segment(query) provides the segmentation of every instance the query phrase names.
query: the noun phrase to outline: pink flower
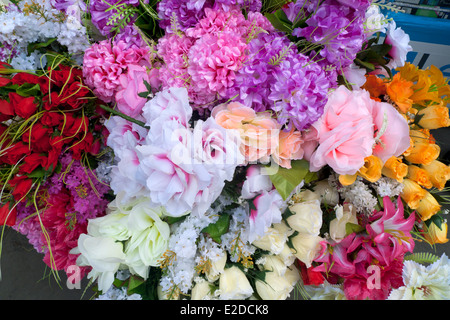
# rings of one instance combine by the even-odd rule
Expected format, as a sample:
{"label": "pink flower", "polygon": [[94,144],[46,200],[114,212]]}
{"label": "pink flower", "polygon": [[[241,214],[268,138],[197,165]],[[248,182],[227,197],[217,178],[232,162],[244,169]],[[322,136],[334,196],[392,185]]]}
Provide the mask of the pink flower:
{"label": "pink flower", "polygon": [[118,110],[127,115],[133,117],[139,115],[147,100],[148,99],[138,96],[139,93],[148,91],[143,81],[150,83],[150,78],[145,67],[137,65],[129,65],[126,74],[122,74],[119,79],[119,86],[115,95]]}
{"label": "pink flower", "polygon": [[264,236],[268,229],[270,227],[274,224],[281,222],[282,209],[284,205],[283,199],[275,189],[268,192],[265,191],[254,199],[253,202],[255,209],[251,209],[249,223],[249,241],[252,242],[259,237]]}
{"label": "pink flower", "polygon": [[365,158],[372,154],[372,148],[375,142],[374,137],[374,127],[372,115],[372,110],[374,102],[367,91],[350,91],[342,85],[331,94],[325,107],[324,114],[319,120],[317,127],[319,140],[319,146],[310,158],[310,170],[317,171],[325,165],[329,165],[333,170],[339,174],[354,174],[363,166]]}
{"label": "pink flower", "polygon": [[230,102],[232,103],[219,105],[213,109],[212,114],[218,124],[227,129],[233,129],[238,131],[242,140],[241,150],[244,155],[246,160],[251,162],[258,161],[267,162],[270,156],[274,151],[278,144],[279,132],[280,126],[275,119],[272,118],[270,113],[257,113],[251,108],[245,106],[238,102]]}
{"label": "pink flower", "polygon": [[393,106],[387,103],[376,101],[370,98],[370,94],[364,90],[349,91],[345,86],[341,86],[329,96],[323,116],[314,124],[313,129],[317,129],[318,146],[310,158],[310,168],[313,172],[328,164],[337,174],[354,174],[363,166],[365,158],[371,155],[377,156],[384,162],[392,156],[399,156],[410,146],[409,127],[406,121]]}
{"label": "pink flower", "polygon": [[377,102],[373,109],[374,129],[376,130],[375,134],[378,136],[378,132],[382,133],[380,137],[378,137],[373,150],[373,154],[381,159],[384,164],[391,156],[399,157],[399,156],[410,147],[410,129],[408,124],[404,117],[390,104],[388,103]]}
{"label": "pink flower", "polygon": [[291,168],[291,160],[298,160],[303,158],[304,152],[302,147],[303,141],[301,132],[296,130],[293,128],[289,131],[285,130],[281,131],[280,130],[278,147],[272,155],[272,156],[276,163],[282,167],[287,168]]}

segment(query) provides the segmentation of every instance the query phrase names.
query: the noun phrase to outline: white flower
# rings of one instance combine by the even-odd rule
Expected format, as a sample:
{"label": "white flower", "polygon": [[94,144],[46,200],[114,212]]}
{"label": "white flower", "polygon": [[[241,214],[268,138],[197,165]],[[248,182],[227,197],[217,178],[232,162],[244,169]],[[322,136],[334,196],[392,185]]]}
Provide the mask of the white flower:
{"label": "white flower", "polygon": [[350,204],[347,203],[342,206],[338,204],[335,208],[336,218],[330,222],[329,231],[330,236],[334,241],[338,242],[345,238],[346,234],[346,227],[347,223],[359,224],[356,215],[356,211],[354,207]]}
{"label": "white flower", "polygon": [[387,65],[389,68],[394,69],[398,67],[402,67],[406,60],[407,53],[413,50],[409,43],[410,39],[409,35],[404,32],[401,28],[397,28],[395,21],[391,21],[388,26],[386,34],[385,43],[391,45],[392,47],[389,53],[392,59]]}
{"label": "white flower", "polygon": [[282,211],[286,205],[285,205],[284,201],[281,196],[275,188],[269,192],[264,191],[261,195],[257,196],[253,201],[256,209],[252,209],[250,213],[249,226],[250,235],[249,241],[251,242],[258,238],[263,236],[269,228],[271,226],[274,224],[280,223],[282,218]]}
{"label": "white flower", "polygon": [[70,251],[74,254],[81,253],[77,259],[77,264],[81,266],[91,266],[92,269],[87,277],[93,281],[98,279],[99,290],[105,292],[110,288],[114,280],[114,274],[118,271],[121,264],[125,262],[126,257],[123,251],[123,244],[112,238],[106,237],[95,237],[85,234],[81,234],[78,240],[78,246]]}
{"label": "white flower", "polygon": [[378,5],[371,5],[367,10],[365,15],[366,21],[365,23],[366,31],[370,33],[382,32],[384,33],[386,29],[387,24],[387,20],[384,15],[380,12],[380,9]]}
{"label": "white flower", "polygon": [[297,203],[289,207],[290,210],[293,214],[286,219],[287,222],[292,229],[301,233],[305,233],[313,235],[318,235],[322,226],[322,212],[319,200],[314,200],[312,201]]}
{"label": "white flower", "polygon": [[404,286],[397,289],[392,290],[387,300],[450,300],[450,263],[447,256],[444,253],[439,260],[426,267],[418,263],[411,261],[405,261],[403,269],[403,280]]}
{"label": "white flower", "polygon": [[246,179],[243,184],[242,189],[242,197],[245,199],[250,199],[255,197],[264,191],[269,192],[273,187],[273,185],[268,174],[264,174],[263,169],[258,165],[251,165],[247,170],[246,175]]}
{"label": "white flower", "polygon": [[290,239],[293,246],[293,254],[308,267],[310,267],[313,261],[317,254],[320,250],[320,242],[324,240],[320,236],[303,233],[299,233]]}
{"label": "white flower", "polygon": [[364,69],[359,67],[353,63],[352,64],[348,66],[343,69],[343,73],[347,82],[351,85],[354,90],[358,90],[359,89],[363,86],[366,81],[366,76],[365,78],[366,70]]}
{"label": "white flower", "polygon": [[214,296],[211,293],[211,288],[212,284],[209,282],[204,280],[196,283],[191,292],[191,299],[194,300],[201,300],[210,299]]}
{"label": "white flower", "polygon": [[341,285],[334,285],[330,284],[325,280],[324,283],[318,286],[310,285],[304,286],[305,289],[308,295],[311,300],[347,300],[344,292]]}
{"label": "white flower", "polygon": [[253,294],[253,290],[251,285],[244,272],[236,266],[233,266],[224,270],[219,279],[220,299],[225,300],[238,300],[245,299],[249,297]]}
{"label": "white flower", "polygon": [[289,295],[293,288],[290,281],[284,277],[279,275],[276,272],[270,271],[265,273],[264,281],[259,279],[255,281],[255,285],[258,295],[264,300],[285,300]]}

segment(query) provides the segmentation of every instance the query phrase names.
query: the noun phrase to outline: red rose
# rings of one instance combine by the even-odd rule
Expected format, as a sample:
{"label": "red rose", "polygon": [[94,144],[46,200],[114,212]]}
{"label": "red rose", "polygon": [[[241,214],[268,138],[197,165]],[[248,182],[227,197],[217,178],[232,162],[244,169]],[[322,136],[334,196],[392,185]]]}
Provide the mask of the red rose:
{"label": "red rose", "polygon": [[34,101],[34,97],[23,97],[18,94],[14,92],[10,92],[9,94],[10,102],[16,114],[22,118],[25,119],[29,118],[32,115],[37,111],[37,105]]}
{"label": "red rose", "polygon": [[13,189],[12,194],[15,200],[18,201],[25,197],[30,190],[32,186],[33,180],[25,176],[22,176],[16,175],[13,179],[9,180],[9,184]]}
{"label": "red rose", "polygon": [[3,162],[10,165],[15,165],[19,160],[25,156],[30,154],[31,152],[29,145],[20,141],[11,146],[2,157]]}
{"label": "red rose", "polygon": [[61,123],[59,127],[59,129],[64,136],[69,137],[73,137],[76,135],[80,134],[84,135],[84,132],[87,131],[88,127],[88,118],[86,117],[74,117],[72,113],[67,113],[66,116],[65,123]]}
{"label": "red rose", "polygon": [[69,86],[68,86],[67,90],[64,90],[64,95],[65,97],[61,99],[61,102],[63,102],[70,106],[71,108],[75,109],[79,107],[81,105],[88,102],[88,101],[85,97],[89,94],[89,90],[78,82],[74,82]]}
{"label": "red rose", "polygon": [[6,203],[2,205],[0,203],[0,223],[1,225],[14,226],[16,221],[17,211],[15,207],[11,210],[10,207],[10,203]]}
{"label": "red rose", "polygon": [[13,117],[14,115],[14,110],[12,105],[6,100],[4,100],[0,99],[0,122],[7,120]]}
{"label": "red rose", "polygon": [[37,153],[33,153],[26,157],[25,156],[24,162],[19,168],[19,172],[22,173],[28,173],[28,174],[34,171],[37,167],[41,165],[43,168],[47,163],[47,157]]}
{"label": "red rose", "polygon": [[52,132],[52,129],[45,127],[39,122],[36,123],[31,126],[31,133],[29,129],[27,129],[22,136],[23,143],[30,143],[33,151],[38,152],[47,152],[51,148],[50,141],[50,136]]}
{"label": "red rose", "polygon": [[58,94],[58,93],[53,91],[49,94],[47,94],[43,97],[42,102],[43,100],[43,105],[44,109],[49,110],[56,109],[61,103],[61,98]]}
{"label": "red rose", "polygon": [[306,285],[319,285],[323,283],[324,282],[324,278],[321,272],[313,271],[314,267],[311,267],[307,268],[305,264],[299,261],[298,262],[300,266],[300,269],[303,282]]}
{"label": "red rose", "polygon": [[23,72],[19,73],[18,73],[12,78],[12,82],[13,84],[22,85],[26,83],[37,84],[39,81],[39,77],[35,75]]}
{"label": "red rose", "polygon": [[49,127],[57,126],[64,121],[64,117],[61,113],[57,112],[45,112],[42,116],[40,120],[43,125]]}

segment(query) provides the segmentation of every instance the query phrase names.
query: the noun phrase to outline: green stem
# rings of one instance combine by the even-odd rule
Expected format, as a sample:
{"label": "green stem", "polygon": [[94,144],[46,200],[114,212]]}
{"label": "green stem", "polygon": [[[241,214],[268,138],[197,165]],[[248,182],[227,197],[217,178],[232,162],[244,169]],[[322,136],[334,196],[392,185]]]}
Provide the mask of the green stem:
{"label": "green stem", "polygon": [[109,107],[104,105],[99,105],[101,108],[115,115],[122,117],[122,118],[138,125],[144,128],[149,129],[151,129],[147,126],[146,126],[144,122],[137,120],[120,112]]}

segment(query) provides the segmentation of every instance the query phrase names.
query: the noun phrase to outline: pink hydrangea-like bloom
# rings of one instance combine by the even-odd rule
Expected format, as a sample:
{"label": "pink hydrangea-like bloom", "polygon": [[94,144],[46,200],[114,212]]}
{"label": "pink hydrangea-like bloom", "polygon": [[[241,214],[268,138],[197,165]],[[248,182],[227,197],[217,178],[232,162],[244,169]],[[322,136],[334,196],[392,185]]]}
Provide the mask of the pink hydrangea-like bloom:
{"label": "pink hydrangea-like bloom", "polygon": [[123,41],[119,41],[115,44],[108,40],[104,40],[94,44],[86,50],[83,61],[83,75],[86,83],[93,91],[95,95],[105,102],[113,102],[115,93],[120,86],[120,76],[126,72],[128,65],[134,64],[141,65],[150,66],[149,48],[145,47],[129,46]]}
{"label": "pink hydrangea-like bloom", "polygon": [[[236,77],[236,73],[241,67],[246,57],[245,50],[247,46],[241,37],[233,33],[224,32],[217,35],[210,34],[206,34],[193,45],[189,53],[189,64],[188,71],[191,77],[191,89],[195,95],[200,93],[207,96],[207,102],[211,102],[215,100],[216,96],[220,98],[226,97],[228,88],[232,87]],[[193,101],[203,103],[206,101]]]}

